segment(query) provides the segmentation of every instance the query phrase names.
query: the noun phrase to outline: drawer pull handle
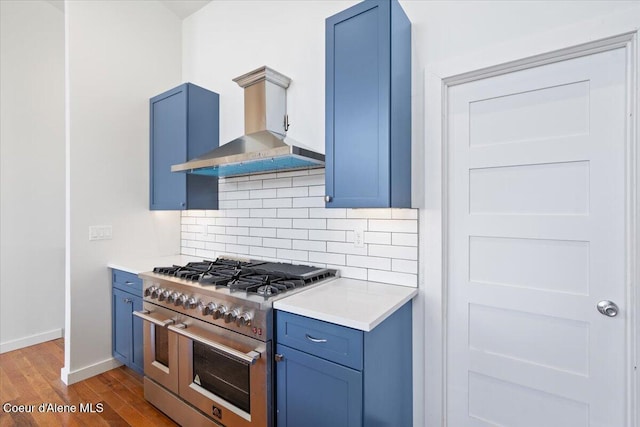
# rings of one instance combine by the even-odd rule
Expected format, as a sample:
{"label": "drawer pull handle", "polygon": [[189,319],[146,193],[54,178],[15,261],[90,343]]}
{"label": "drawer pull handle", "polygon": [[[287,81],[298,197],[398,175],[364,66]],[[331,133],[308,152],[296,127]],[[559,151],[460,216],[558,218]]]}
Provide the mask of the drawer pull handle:
{"label": "drawer pull handle", "polygon": [[125,284],[129,286],[134,285],[134,282],[129,281],[125,281]]}
{"label": "drawer pull handle", "polygon": [[316,343],[326,343],[327,341],[327,339],[323,339],[315,338],[309,335],[310,334],[305,334],[305,336],[308,340],[313,342]]}

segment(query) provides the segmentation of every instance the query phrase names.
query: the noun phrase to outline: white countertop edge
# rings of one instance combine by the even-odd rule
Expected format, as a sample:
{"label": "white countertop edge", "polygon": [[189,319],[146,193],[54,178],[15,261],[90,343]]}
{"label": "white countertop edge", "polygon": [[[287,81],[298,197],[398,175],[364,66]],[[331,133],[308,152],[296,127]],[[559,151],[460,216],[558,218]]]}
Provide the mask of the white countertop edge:
{"label": "white countertop edge", "polygon": [[133,257],[124,261],[116,261],[107,263],[107,267],[112,269],[119,270],[134,274],[138,274],[150,271],[155,267],[162,266],[169,266],[174,264],[183,265],[189,262],[196,262],[201,261],[206,258],[179,254],[174,254],[172,255],[168,255],[152,257],[141,257],[137,258]]}
{"label": "white countertop edge", "polygon": [[[376,315],[365,321],[334,314],[327,311],[321,311],[299,306],[297,304],[288,302],[286,298],[274,302],[274,309],[283,311],[299,315],[348,327],[366,332],[369,332],[385,320],[398,309],[411,300],[418,294],[418,288],[406,288],[407,290],[412,289],[410,292],[396,300],[383,311],[375,314]],[[378,283],[385,286],[397,286],[392,284]]]}

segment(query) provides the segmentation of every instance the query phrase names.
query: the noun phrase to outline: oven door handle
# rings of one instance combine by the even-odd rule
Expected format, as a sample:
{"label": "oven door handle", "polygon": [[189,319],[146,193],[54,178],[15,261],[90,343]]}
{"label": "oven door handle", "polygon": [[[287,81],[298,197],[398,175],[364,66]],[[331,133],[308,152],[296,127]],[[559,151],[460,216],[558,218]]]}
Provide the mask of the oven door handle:
{"label": "oven door handle", "polygon": [[260,359],[261,353],[258,349],[244,353],[227,346],[211,340],[190,331],[185,323],[174,325],[168,326],[168,329],[178,334],[190,339],[201,343],[221,351],[230,356],[240,361],[253,365]]}
{"label": "oven door handle", "polygon": [[167,319],[163,320],[157,319],[151,316],[149,310],[143,310],[141,311],[133,311],[132,314],[144,320],[152,323],[158,326],[165,327],[174,323],[175,323],[175,319]]}

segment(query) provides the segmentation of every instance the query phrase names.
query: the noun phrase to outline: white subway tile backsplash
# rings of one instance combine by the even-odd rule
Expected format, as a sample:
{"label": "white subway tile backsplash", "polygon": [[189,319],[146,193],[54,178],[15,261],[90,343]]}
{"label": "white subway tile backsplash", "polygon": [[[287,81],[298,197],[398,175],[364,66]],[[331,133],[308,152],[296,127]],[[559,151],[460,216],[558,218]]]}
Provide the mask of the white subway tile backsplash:
{"label": "white subway tile backsplash", "polygon": [[276,178],[277,174],[274,172],[272,173],[258,174],[247,176],[248,180],[260,180],[264,181]]}
{"label": "white subway tile backsplash", "polygon": [[293,228],[312,229],[326,229],[327,225],[327,219],[293,219]]}
{"label": "white subway tile backsplash", "polygon": [[393,219],[412,219],[417,220],[418,218],[418,210],[416,209],[391,209]]}
{"label": "white subway tile backsplash", "polygon": [[291,208],[292,206],[292,199],[290,198],[275,198],[273,199],[266,199],[262,200],[262,207],[267,208]]}
{"label": "white subway tile backsplash", "polygon": [[289,239],[267,238],[263,238],[263,243],[261,244],[265,247],[270,247],[286,249],[291,249],[292,247],[292,241]]}
{"label": "white subway tile backsplash", "polygon": [[387,245],[376,245],[370,244],[368,252],[369,256],[375,256],[395,258],[411,260],[417,260],[417,248],[412,247],[408,247]]}
{"label": "white subway tile backsplash", "polygon": [[[325,192],[324,169],[280,172],[220,179],[219,192],[220,210],[191,210],[181,212],[181,245],[183,254],[210,259],[223,255],[250,257],[273,261],[304,263],[341,270],[342,277],[383,282],[417,287],[418,255],[418,211],[414,209],[361,209],[325,208],[324,198]],[[354,230],[364,231],[364,247],[354,245]]]}
{"label": "white subway tile backsplash", "polygon": [[279,259],[283,259],[295,261],[303,261],[308,262],[308,252],[304,251],[296,250],[281,249],[277,249],[277,256]]}
{"label": "white subway tile backsplash", "polygon": [[309,261],[314,262],[318,262],[330,264],[341,265],[345,265],[346,255],[342,254],[337,254],[322,252],[309,252]]}
{"label": "white subway tile backsplash", "polygon": [[300,186],[304,186],[325,185],[325,179],[324,175],[321,175],[313,175],[296,177],[292,178],[292,186],[296,187]]}
{"label": "white subway tile backsplash", "polygon": [[250,217],[269,218],[275,218],[277,215],[277,210],[275,209],[266,209],[262,208],[264,209],[251,209],[250,212]]}
{"label": "white subway tile backsplash", "polygon": [[246,208],[262,208],[263,206],[263,200],[261,199],[249,199],[245,200],[238,200],[237,203],[237,208],[245,209]]}
{"label": "white subway tile backsplash", "polygon": [[273,189],[254,190],[250,190],[250,198],[253,199],[259,199],[274,198],[278,195],[276,189],[271,188]]}
{"label": "white subway tile backsplash", "polygon": [[392,233],[392,244],[399,246],[417,246],[418,238],[417,234],[413,233]]}
{"label": "white subway tile backsplash", "polygon": [[237,226],[237,218],[216,218],[216,225],[219,226]]}
{"label": "white subway tile backsplash", "polygon": [[250,228],[249,236],[266,237],[276,237],[277,233],[275,228]]}
{"label": "white subway tile backsplash", "polygon": [[348,254],[367,255],[368,251],[367,245],[364,245],[364,247],[356,247],[353,243],[331,242],[327,242],[327,252],[331,252]]}
{"label": "white subway tile backsplash", "polygon": [[391,270],[394,271],[412,274],[417,274],[418,266],[416,261],[396,259],[392,259],[392,266]]}
{"label": "white subway tile backsplash", "polygon": [[259,181],[250,181],[238,182],[237,185],[237,190],[251,190],[262,189],[262,182],[261,180]]}
{"label": "white subway tile backsplash", "polygon": [[347,218],[377,219],[392,219],[392,214],[391,209],[347,209]]}
{"label": "white subway tile backsplash", "polygon": [[305,197],[309,196],[308,187],[296,187],[294,188],[281,188],[277,189],[277,198],[296,197]]}
{"label": "white subway tile backsplash", "polygon": [[329,209],[323,208],[312,208],[308,211],[311,218],[324,218],[341,219],[346,218],[347,210],[342,208],[333,208]]}
{"label": "white subway tile backsplash", "polygon": [[323,197],[300,197],[293,199],[293,208],[299,207],[310,208],[322,207],[323,209],[325,204]]}
{"label": "white subway tile backsplash", "polygon": [[281,178],[298,176],[307,175],[309,174],[309,171],[305,169],[301,170],[298,170],[282,172],[277,172],[277,178]]}
{"label": "white subway tile backsplash", "polygon": [[309,208],[278,208],[277,211],[277,216],[280,218],[309,218]]}
{"label": "white subway tile backsplash", "polygon": [[391,233],[383,232],[364,232],[364,243],[381,244],[390,245],[392,241]]}
{"label": "white subway tile backsplash", "polygon": [[327,264],[326,267],[332,269],[336,269],[340,271],[340,276],[343,277],[361,280],[367,280],[367,269],[363,268],[359,268],[351,266],[343,266]]}
{"label": "white subway tile backsplash", "polygon": [[391,270],[391,259],[387,258],[365,256],[355,255],[347,255],[347,264],[358,267],[377,269],[387,270]]}
{"label": "white subway tile backsplash", "polygon": [[249,246],[232,244],[227,244],[226,247],[226,251],[232,253],[247,255],[249,254]]}
{"label": "white subway tile backsplash", "polygon": [[252,247],[254,246],[250,247],[249,254],[253,256],[262,257],[270,257],[275,259],[277,255],[277,249],[275,248],[259,247]]}
{"label": "white subway tile backsplash", "polygon": [[211,251],[224,251],[225,249],[225,245],[224,243],[214,242],[205,242],[205,249]]}
{"label": "white subway tile backsplash", "polygon": [[368,220],[364,219],[327,219],[327,229],[350,230],[348,231],[359,230],[367,230],[367,224]]}
{"label": "white subway tile backsplash", "polygon": [[261,218],[240,218],[239,217],[237,226],[252,227],[262,227],[263,223],[263,219]]}
{"label": "white subway tile backsplash", "polygon": [[207,233],[210,234],[223,234],[226,232],[224,226],[208,226],[207,229]]}
{"label": "white subway tile backsplash", "polygon": [[323,201],[324,201],[324,196],[326,195],[325,186],[323,185],[319,185],[315,186],[309,186],[308,189],[308,195],[311,196],[321,196]]}
{"label": "white subway tile backsplash", "polygon": [[369,231],[396,232],[413,233],[417,233],[417,221],[413,220],[369,220]]}
{"label": "white subway tile backsplash", "polygon": [[263,181],[263,188],[267,189],[268,188],[276,188],[291,187],[292,183],[292,178],[288,177],[290,178],[280,178],[267,180]]}
{"label": "white subway tile backsplash", "polygon": [[219,182],[218,191],[221,192],[233,191],[238,190],[238,181],[232,182],[224,181],[226,182]]}
{"label": "white subway tile backsplash", "polygon": [[[222,209],[234,209],[238,208],[238,200],[219,200],[219,208]],[[184,219],[183,222],[184,224]]]}
{"label": "white subway tile backsplash", "polygon": [[368,269],[368,280],[371,281],[387,283],[411,287],[417,287],[417,276],[414,274],[409,274],[379,270],[374,270]]}
{"label": "white subway tile backsplash", "polygon": [[236,244],[237,242],[237,236],[233,235],[225,234],[215,235],[215,241],[219,243],[229,243]]}
{"label": "white subway tile backsplash", "polygon": [[250,246],[262,246],[262,237],[254,237],[238,236],[238,244]]}
{"label": "white subway tile backsplash", "polygon": [[277,237],[280,238],[298,239],[303,240],[307,240],[309,237],[309,231],[301,229],[281,228],[277,228]]}
{"label": "white subway tile backsplash", "polygon": [[241,236],[248,236],[249,234],[249,228],[247,227],[226,227],[226,234],[230,235]]}
{"label": "white subway tile backsplash", "polygon": [[263,221],[263,226],[265,227],[280,228],[291,228],[292,226],[292,219],[280,218],[276,219],[270,218],[265,218]]}
{"label": "white subway tile backsplash", "polygon": [[346,233],[345,231],[337,230],[309,230],[309,240],[334,241],[340,242],[344,242]]}
{"label": "white subway tile backsplash", "polygon": [[322,252],[326,252],[326,247],[327,243],[322,241],[300,240],[293,240],[292,245],[293,249],[313,251]]}

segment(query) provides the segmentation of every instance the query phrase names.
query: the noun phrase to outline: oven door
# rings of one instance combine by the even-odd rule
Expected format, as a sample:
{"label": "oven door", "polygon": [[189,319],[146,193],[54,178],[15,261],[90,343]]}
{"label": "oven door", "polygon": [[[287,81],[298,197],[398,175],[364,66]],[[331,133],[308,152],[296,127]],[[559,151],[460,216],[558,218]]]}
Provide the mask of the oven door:
{"label": "oven door", "polygon": [[179,361],[179,395],[185,400],[222,424],[235,427],[256,426],[273,426],[273,420],[271,398],[272,394],[270,342],[265,343],[225,329],[196,320],[190,320],[185,324],[172,325],[167,328],[178,335]]}
{"label": "oven door", "polygon": [[136,311],[132,314],[143,319],[144,359],[144,374],[171,391],[178,395],[179,383],[178,378],[179,374],[178,359],[178,335],[168,329],[169,325],[176,323],[179,319],[175,312],[160,307],[145,303],[143,311]]}

